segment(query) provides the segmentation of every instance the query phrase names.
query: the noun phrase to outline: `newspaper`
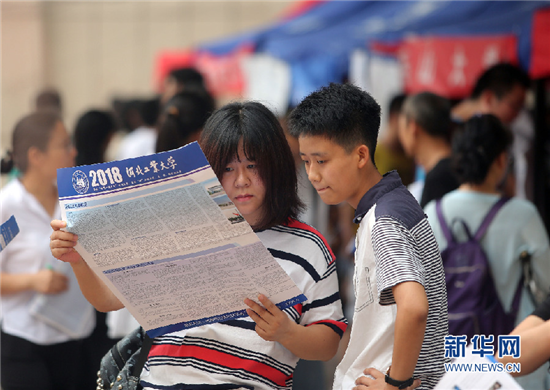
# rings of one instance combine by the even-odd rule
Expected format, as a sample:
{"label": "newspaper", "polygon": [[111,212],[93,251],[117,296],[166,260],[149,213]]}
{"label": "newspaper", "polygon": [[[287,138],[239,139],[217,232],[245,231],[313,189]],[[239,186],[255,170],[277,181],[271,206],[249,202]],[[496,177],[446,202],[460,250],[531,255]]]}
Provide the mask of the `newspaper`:
{"label": "newspaper", "polygon": [[304,301],[306,298],[265,247],[225,193],[198,144],[194,142],[176,150],[125,160],[58,170],[58,184],[62,217],[67,223],[67,230],[77,234],[79,238],[76,249],[92,269],[106,284],[125,306],[151,337],[174,331],[246,316],[244,298],[256,299],[260,292],[283,309]]}

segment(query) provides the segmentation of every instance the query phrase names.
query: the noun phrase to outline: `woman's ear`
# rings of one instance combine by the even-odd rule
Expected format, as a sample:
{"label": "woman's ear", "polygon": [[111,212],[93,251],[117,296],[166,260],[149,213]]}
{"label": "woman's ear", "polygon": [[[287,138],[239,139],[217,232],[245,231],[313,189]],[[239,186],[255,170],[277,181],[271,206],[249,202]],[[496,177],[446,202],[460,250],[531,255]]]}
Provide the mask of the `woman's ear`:
{"label": "woman's ear", "polygon": [[489,172],[493,172],[492,175],[494,175],[496,179],[500,182],[505,179],[505,177],[512,172],[508,172],[509,160],[507,151],[503,151],[500,155],[496,157],[491,166]]}
{"label": "woman's ear", "polygon": [[38,166],[41,164],[41,160],[43,152],[35,146],[31,146],[27,151],[27,155],[28,167],[34,166]]}
{"label": "woman's ear", "polygon": [[495,161],[496,162],[498,167],[503,170],[506,170],[509,163],[508,153],[505,151],[499,155]]}

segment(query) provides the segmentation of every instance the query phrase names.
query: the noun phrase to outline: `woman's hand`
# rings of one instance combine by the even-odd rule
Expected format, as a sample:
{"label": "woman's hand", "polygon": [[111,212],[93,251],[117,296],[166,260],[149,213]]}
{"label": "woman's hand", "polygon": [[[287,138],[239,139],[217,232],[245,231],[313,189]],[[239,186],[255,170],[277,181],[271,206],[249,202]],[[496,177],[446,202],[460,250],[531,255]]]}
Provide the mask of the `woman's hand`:
{"label": "woman's hand", "polygon": [[32,285],[33,289],[38,292],[44,294],[55,294],[60,293],[67,290],[69,281],[66,275],[62,273],[58,272],[48,269],[44,269],[36,273],[33,278]]}
{"label": "woman's hand", "polygon": [[72,233],[60,230],[66,226],[66,222],[59,220],[51,220],[51,226],[54,231],[50,237],[50,247],[52,255],[59,260],[70,263],[77,263],[83,261],[83,259],[74,248],[78,240],[78,236]]}
{"label": "woman's hand", "polygon": [[262,293],[258,297],[259,301],[262,303],[263,307],[252,300],[247,298],[244,302],[251,308],[247,310],[248,315],[256,322],[256,331],[261,338],[268,341],[276,341],[282,343],[284,339],[288,334],[292,326],[296,326],[296,324],[290,320],[290,318],[266,297]]}

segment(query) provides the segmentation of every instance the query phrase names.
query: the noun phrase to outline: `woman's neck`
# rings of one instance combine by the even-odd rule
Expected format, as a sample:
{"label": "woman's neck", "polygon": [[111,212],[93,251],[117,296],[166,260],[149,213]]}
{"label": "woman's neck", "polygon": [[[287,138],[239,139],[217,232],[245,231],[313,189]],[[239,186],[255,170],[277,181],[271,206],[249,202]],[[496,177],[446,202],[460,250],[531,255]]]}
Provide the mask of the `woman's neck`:
{"label": "woman's neck", "polygon": [[30,172],[26,172],[20,180],[22,184],[29,193],[33,195],[44,208],[48,214],[53,217],[56,205],[58,201],[58,191],[52,180],[42,177],[36,173]]}

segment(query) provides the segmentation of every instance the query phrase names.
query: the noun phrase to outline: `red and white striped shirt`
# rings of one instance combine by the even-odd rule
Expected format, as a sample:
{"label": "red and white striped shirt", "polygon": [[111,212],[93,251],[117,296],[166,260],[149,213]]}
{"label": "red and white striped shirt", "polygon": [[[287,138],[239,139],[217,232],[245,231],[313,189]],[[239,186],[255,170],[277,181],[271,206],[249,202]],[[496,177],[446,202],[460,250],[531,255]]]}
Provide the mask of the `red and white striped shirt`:
{"label": "red and white striped shirt", "polygon": [[[141,383],[144,389],[256,389],[292,389],[293,372],[299,358],[277,342],[265,341],[255,332],[255,323],[248,317],[176,332],[156,338],[141,376]],[[303,325],[322,324],[328,326],[341,336],[347,327],[347,322],[343,315],[339,293],[334,256],[326,241],[319,232],[304,223],[294,220],[286,225],[281,225],[256,233],[263,243],[308,299],[301,304],[285,309],[286,314],[297,323]]]}

